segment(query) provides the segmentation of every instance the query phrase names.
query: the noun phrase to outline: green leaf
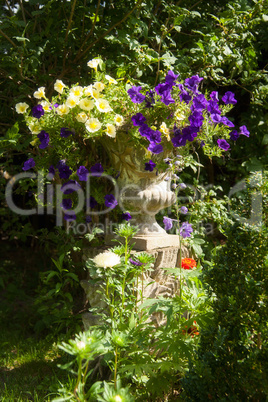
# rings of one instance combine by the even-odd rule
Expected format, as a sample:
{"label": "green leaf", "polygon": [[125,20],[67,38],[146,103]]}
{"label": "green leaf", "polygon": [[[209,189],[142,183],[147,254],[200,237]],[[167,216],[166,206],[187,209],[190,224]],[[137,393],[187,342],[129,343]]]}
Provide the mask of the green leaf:
{"label": "green leaf", "polygon": [[67,273],[66,276],[69,277],[70,277],[77,282],[79,282],[78,276],[76,274],[72,273]]}
{"label": "green leaf", "polygon": [[23,37],[14,37],[16,40],[21,41],[26,41],[30,42],[31,41],[27,38]]}
{"label": "green leaf", "polygon": [[228,56],[233,53],[232,52],[232,51],[228,45],[226,45],[223,47],[223,51],[224,55]]}

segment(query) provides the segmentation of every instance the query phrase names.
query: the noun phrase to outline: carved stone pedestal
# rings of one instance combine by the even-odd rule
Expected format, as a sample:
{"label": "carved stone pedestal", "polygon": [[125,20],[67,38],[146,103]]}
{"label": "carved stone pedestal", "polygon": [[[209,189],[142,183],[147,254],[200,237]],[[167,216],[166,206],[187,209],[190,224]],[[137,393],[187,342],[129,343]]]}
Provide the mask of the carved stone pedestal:
{"label": "carved stone pedestal", "polygon": [[[136,257],[140,253],[145,251],[153,256],[155,260],[153,270],[143,274],[143,299],[162,297],[171,297],[179,292],[179,281],[175,280],[173,276],[167,274],[164,268],[174,268],[179,267],[179,236],[166,234],[162,236],[148,236],[147,239],[143,236],[133,238],[133,243],[135,240],[135,249],[132,249],[131,254]],[[85,291],[88,300],[91,307],[97,307],[101,309],[105,307],[102,303],[100,295],[98,292],[99,287],[96,283],[94,287],[87,281],[81,281],[81,285]],[[84,260],[91,258],[108,249],[110,247],[106,246],[102,248],[96,248],[84,250]],[[83,317],[83,323],[86,330],[91,325],[97,324],[97,318],[90,313],[85,313]],[[157,326],[163,322],[163,317],[158,313],[152,316],[151,319],[155,324]],[[187,249],[182,248],[182,257],[187,257]],[[152,247],[157,245],[162,238],[163,247]],[[171,245],[173,242],[177,246],[169,246],[165,247],[167,243],[169,238]],[[141,246],[146,244],[148,249],[144,250]],[[136,240],[141,240],[140,243]]]}

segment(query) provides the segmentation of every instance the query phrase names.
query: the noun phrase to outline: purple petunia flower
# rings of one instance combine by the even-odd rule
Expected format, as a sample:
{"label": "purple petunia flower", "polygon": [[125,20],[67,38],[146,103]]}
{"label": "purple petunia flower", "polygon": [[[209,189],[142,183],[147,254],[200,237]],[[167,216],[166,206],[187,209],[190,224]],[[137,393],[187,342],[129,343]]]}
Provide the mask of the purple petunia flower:
{"label": "purple petunia flower", "polygon": [[145,163],[145,170],[148,171],[152,172],[154,169],[156,165],[151,159],[150,161]]}
{"label": "purple petunia flower", "polygon": [[250,135],[250,133],[245,125],[244,125],[240,127],[239,126],[240,132],[239,134],[245,135],[247,137],[251,136]]}
{"label": "purple petunia flower", "polygon": [[159,83],[155,88],[156,93],[161,96],[161,100],[164,104],[168,106],[170,103],[174,103],[175,102],[173,98],[171,97],[171,93],[172,85],[171,85],[167,83]]}
{"label": "purple petunia flower", "polygon": [[76,216],[75,213],[71,212],[68,212],[70,213],[64,215],[64,219],[67,221],[72,221],[76,220]]}
{"label": "purple petunia flower", "polygon": [[211,100],[217,102],[219,101],[218,94],[218,92],[216,91],[212,91],[210,95]]}
{"label": "purple petunia flower", "polygon": [[137,114],[132,116],[131,119],[133,123],[134,126],[141,126],[146,120],[146,118],[141,114],[143,113],[137,113]]}
{"label": "purple petunia flower", "polygon": [[200,128],[202,126],[204,119],[204,118],[201,111],[201,114],[200,112],[196,110],[190,115],[188,119],[190,123],[191,126],[194,127]]}
{"label": "purple petunia flower", "polygon": [[132,102],[135,103],[141,103],[145,100],[145,96],[139,92],[143,88],[140,86],[138,87],[134,86],[127,91],[129,95]]}
{"label": "purple petunia flower", "polygon": [[222,100],[225,104],[236,104],[237,102],[237,100],[233,97],[235,96],[233,92],[229,91],[228,91],[223,95]]}
{"label": "purple petunia flower", "polygon": [[191,237],[191,234],[193,231],[192,225],[187,222],[183,222],[180,228],[180,235],[184,238]]}
{"label": "purple petunia flower", "polygon": [[191,126],[187,126],[183,128],[182,131],[183,136],[189,141],[193,141],[196,137],[199,129],[197,128],[199,127]]}
{"label": "purple petunia flower", "polygon": [[197,110],[201,111],[207,107],[208,103],[208,102],[203,94],[199,94],[193,98],[193,105],[191,106],[191,110]]}
{"label": "purple petunia flower", "polygon": [[233,128],[235,125],[225,116],[224,115],[221,119],[221,122],[225,125],[231,128]]}
{"label": "purple petunia flower", "polygon": [[115,198],[112,194],[107,194],[107,196],[106,194],[104,198],[105,200],[105,206],[112,209],[116,207],[118,204],[117,200]]}
{"label": "purple petunia flower", "polygon": [[69,181],[65,183],[61,186],[61,190],[65,195],[70,194],[81,189],[81,187],[79,183],[77,181],[73,180],[69,180]]}
{"label": "purple petunia flower", "polygon": [[44,113],[45,113],[43,108],[42,105],[37,105],[33,107],[32,110],[32,116],[39,119],[40,117],[44,115]]}
{"label": "purple petunia flower", "polygon": [[175,82],[179,76],[179,74],[176,75],[171,69],[167,74],[165,78],[165,82],[171,86],[175,85]]}
{"label": "purple petunia flower", "polygon": [[89,173],[87,169],[84,166],[80,166],[77,170],[77,174],[80,181],[87,181]]}
{"label": "purple petunia flower", "polygon": [[172,88],[172,85],[171,85],[167,83],[159,83],[155,88],[156,93],[161,96],[166,92],[170,92]]}
{"label": "purple petunia flower", "polygon": [[171,140],[174,147],[178,147],[185,146],[187,141],[187,139],[184,135],[180,134],[178,134],[174,136]]}
{"label": "purple petunia flower", "polygon": [[180,99],[182,103],[184,101],[187,105],[191,101],[192,97],[188,92],[187,89],[186,91],[182,84],[179,84],[179,87],[181,91],[180,95]]}
{"label": "purple petunia flower", "polygon": [[152,130],[146,123],[142,123],[140,126],[139,131],[140,135],[147,138],[148,140],[148,136],[149,137]]}
{"label": "purple petunia flower", "polygon": [[61,128],[60,135],[61,137],[66,138],[70,136],[70,135],[74,133],[73,130],[71,130],[67,128],[63,128],[65,127]]}
{"label": "purple petunia flower", "polygon": [[213,122],[217,124],[221,123],[222,121],[222,116],[219,114],[211,114],[211,117],[210,115],[212,122]]}
{"label": "purple petunia flower", "polygon": [[171,96],[170,90],[169,92],[168,90],[164,92],[161,97],[161,101],[167,106],[172,103],[175,103],[175,101]]}
{"label": "purple petunia flower", "polygon": [[239,138],[240,134],[236,131],[238,130],[234,130],[229,133],[230,137],[231,140],[235,141]]}
{"label": "purple petunia flower", "polygon": [[89,208],[92,209],[93,209],[97,207],[98,205],[97,201],[96,200],[93,196],[90,196],[89,200],[88,198],[87,201],[87,206],[91,207]]}
{"label": "purple petunia flower", "polygon": [[181,213],[183,214],[187,214],[188,210],[188,208],[184,206],[183,205],[180,209]]}
{"label": "purple petunia flower", "polygon": [[26,171],[34,167],[35,166],[35,162],[33,158],[32,158],[28,159],[28,160],[24,162],[24,166],[23,166],[22,170]]}
{"label": "purple petunia flower", "polygon": [[198,75],[195,75],[189,78],[185,79],[184,85],[194,93],[197,94],[198,92],[198,87],[199,83],[203,80],[203,77],[199,77]]}
{"label": "purple petunia flower", "polygon": [[163,221],[165,228],[165,230],[169,230],[171,229],[173,225],[173,221],[172,219],[165,216],[163,217]]}
{"label": "purple petunia flower", "polygon": [[212,114],[219,114],[220,116],[221,112],[221,111],[217,102],[218,101],[210,100],[208,102],[207,108],[208,112],[210,112]]}
{"label": "purple petunia flower", "polygon": [[159,143],[160,143],[162,139],[161,138],[161,132],[157,130],[155,130],[155,131],[151,129],[150,133],[147,138],[150,142],[154,144]]}
{"label": "purple petunia flower", "polygon": [[128,212],[124,212],[126,213],[122,213],[122,219],[128,221],[132,219],[132,217],[130,213]]}
{"label": "purple petunia flower", "polygon": [[97,163],[91,167],[90,170],[90,171],[94,176],[99,177],[101,176],[104,171],[103,167],[102,167],[101,163]]}
{"label": "purple petunia flower", "polygon": [[62,164],[58,164],[57,167],[59,171],[59,177],[62,179],[68,179],[72,173],[72,171],[69,167],[69,166],[64,163],[60,163]]}
{"label": "purple petunia flower", "polygon": [[141,266],[144,264],[139,261],[136,261],[131,258],[129,258],[129,262],[133,265],[137,266]]}
{"label": "purple petunia flower", "polygon": [[90,223],[92,221],[92,217],[89,215],[87,215],[85,219],[86,223]]}
{"label": "purple petunia flower", "polygon": [[163,152],[163,146],[160,144],[151,143],[147,149],[148,150],[154,154],[158,154],[162,152]]}
{"label": "purple petunia flower", "polygon": [[61,204],[60,205],[62,208],[67,209],[67,210],[72,208],[72,200],[68,198],[67,199],[63,199]]}
{"label": "purple petunia flower", "polygon": [[45,149],[48,146],[50,138],[49,139],[49,134],[47,133],[43,130],[36,136],[39,138],[40,142],[39,148],[41,149]]}
{"label": "purple petunia flower", "polygon": [[219,147],[220,148],[226,151],[230,148],[230,146],[226,140],[224,139],[219,139],[218,138],[217,143]]}

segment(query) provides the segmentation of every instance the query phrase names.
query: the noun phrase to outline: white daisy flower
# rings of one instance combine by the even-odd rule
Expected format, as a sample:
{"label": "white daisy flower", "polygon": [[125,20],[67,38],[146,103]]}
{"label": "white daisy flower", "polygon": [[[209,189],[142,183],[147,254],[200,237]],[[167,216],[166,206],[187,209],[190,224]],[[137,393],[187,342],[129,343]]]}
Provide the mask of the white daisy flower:
{"label": "white daisy flower", "polygon": [[103,268],[113,267],[114,266],[120,264],[120,256],[112,252],[105,252],[97,255],[93,260],[96,265]]}

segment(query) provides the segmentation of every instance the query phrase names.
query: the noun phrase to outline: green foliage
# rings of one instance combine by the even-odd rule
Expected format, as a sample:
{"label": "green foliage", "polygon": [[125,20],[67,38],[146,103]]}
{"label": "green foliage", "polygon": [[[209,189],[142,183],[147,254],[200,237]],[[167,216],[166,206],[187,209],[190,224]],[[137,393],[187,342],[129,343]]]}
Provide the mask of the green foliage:
{"label": "green foliage", "polygon": [[[51,252],[51,247],[58,247],[55,258],[52,258],[53,265],[51,269],[40,273],[40,284],[37,290],[35,301],[37,312],[40,318],[35,325],[35,331],[48,330],[56,335],[62,332],[74,333],[81,329],[81,318],[78,313],[79,309],[83,309],[83,298],[79,294],[81,293],[80,282],[84,275],[81,253],[81,249],[91,242],[100,231],[98,228],[93,229],[92,233],[85,235],[86,242],[83,238],[77,239],[60,228],[56,228],[58,230],[49,232],[45,230],[42,231],[41,239],[47,249]],[[59,244],[58,239],[60,235],[61,243]]]}
{"label": "green foliage", "polygon": [[[144,276],[151,267],[152,257],[144,253],[135,256],[135,261],[141,265],[134,265],[130,259],[129,240],[137,231],[128,224],[119,226],[118,233],[125,241],[121,248],[117,247],[88,260],[86,264],[90,275],[89,283],[94,294],[90,300],[94,301],[95,307],[88,310],[98,318],[98,324],[92,324],[88,330],[79,334],[73,339],[61,344],[60,348],[73,357],[70,362],[62,367],[71,371],[77,378],[76,384],[72,392],[65,387],[58,390],[60,396],[56,401],[77,399],[84,402],[92,400],[109,401],[156,400],[171,392],[174,387],[178,387],[178,383],[188,366],[188,359],[194,354],[198,341],[199,329],[208,326],[211,319],[210,302],[199,277],[200,267],[195,270],[166,269],[169,274],[178,279],[180,288],[178,294],[172,298],[144,299],[145,284]],[[152,318],[156,315],[166,322],[155,326]],[[96,305],[96,294],[100,296]],[[95,367],[101,368],[97,374]]]}
{"label": "green foliage", "polygon": [[[227,240],[223,247],[216,249],[211,263],[206,266],[204,272],[204,279],[215,296],[213,307],[214,324],[201,335],[201,340],[196,357],[193,361],[189,372],[182,382],[189,400],[196,398],[202,401],[213,399],[223,401],[227,399],[232,401],[243,400],[264,400],[268,393],[268,375],[267,356],[268,350],[267,303],[268,299],[267,262],[268,238],[267,203],[265,201],[262,212],[262,222],[257,225],[235,223],[226,230]],[[266,201],[268,178],[266,171],[258,188]],[[247,192],[250,199],[256,188],[248,186]],[[244,207],[245,211],[248,206],[246,201]]]}

